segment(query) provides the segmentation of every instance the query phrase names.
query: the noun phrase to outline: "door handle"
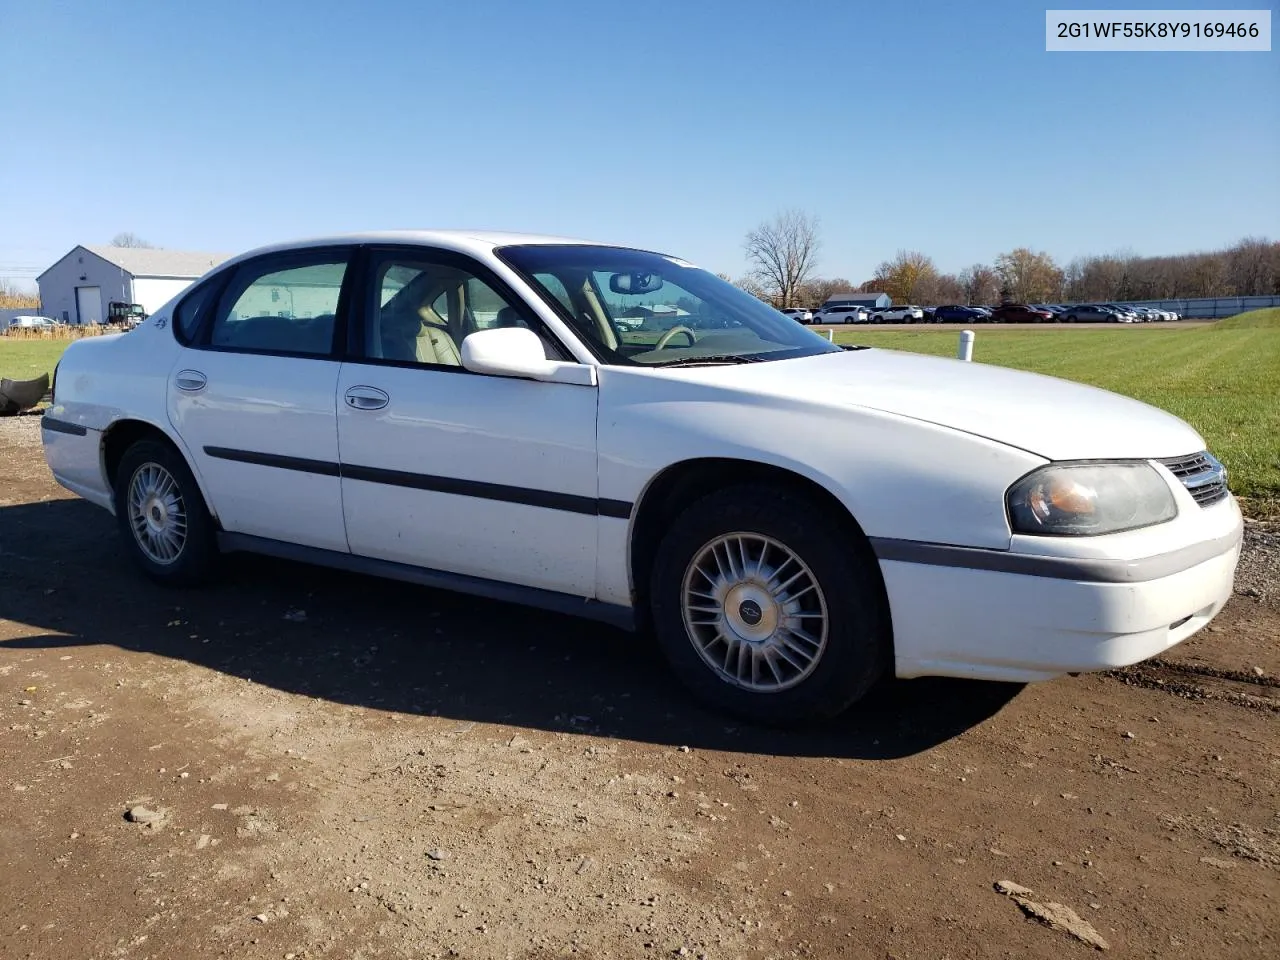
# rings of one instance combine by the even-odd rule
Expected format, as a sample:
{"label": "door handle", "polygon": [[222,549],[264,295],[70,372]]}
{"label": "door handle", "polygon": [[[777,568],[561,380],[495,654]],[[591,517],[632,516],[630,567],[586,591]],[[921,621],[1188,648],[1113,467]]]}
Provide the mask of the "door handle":
{"label": "door handle", "polygon": [[207,384],[207,377],[200,371],[185,369],[180,371],[175,375],[174,383],[177,388],[185,392],[197,392],[203,389]]}
{"label": "door handle", "polygon": [[380,389],[368,386],[353,386],[346,391],[344,395],[346,404],[353,409],[364,410],[374,410],[386,407],[390,399],[389,395]]}

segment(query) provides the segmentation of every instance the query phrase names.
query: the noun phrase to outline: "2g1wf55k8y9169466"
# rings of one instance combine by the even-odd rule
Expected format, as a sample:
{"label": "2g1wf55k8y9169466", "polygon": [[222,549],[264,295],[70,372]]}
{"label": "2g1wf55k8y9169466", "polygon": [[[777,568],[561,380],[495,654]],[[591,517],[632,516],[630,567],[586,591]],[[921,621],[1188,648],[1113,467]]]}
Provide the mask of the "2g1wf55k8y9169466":
{"label": "2g1wf55k8y9169466", "polygon": [[[614,246],[523,235],[399,232],[325,238],[254,250],[215,268],[132,333],[78,340],[62,356],[42,433],[47,460],[60,484],[117,515],[127,548],[148,575],[166,583],[193,584],[212,574],[219,552],[255,551],[601,618],[655,635],[677,676],[701,698],[733,714],[773,723],[836,715],[888,673],[1029,681],[1134,663],[1162,652],[1206,625],[1230,597],[1242,523],[1223,471],[1192,427],[1163,411],[1104,391],[1011,370],[884,350],[843,349],[719,278],[676,257]],[[665,318],[656,326],[617,322],[620,315]]]}

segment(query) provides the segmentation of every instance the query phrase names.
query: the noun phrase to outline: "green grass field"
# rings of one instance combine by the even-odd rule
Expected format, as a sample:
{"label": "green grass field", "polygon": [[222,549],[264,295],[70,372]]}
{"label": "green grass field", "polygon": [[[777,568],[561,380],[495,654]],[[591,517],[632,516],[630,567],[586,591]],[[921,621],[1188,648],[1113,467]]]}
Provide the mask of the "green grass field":
{"label": "green grass field", "polygon": [[[1033,371],[1099,386],[1159,406],[1192,423],[1230,470],[1232,490],[1249,501],[1245,506],[1254,514],[1280,513],[1280,308],[1250,312],[1209,326],[1181,329],[1133,327],[1074,329],[1056,326],[1042,330],[1006,330],[977,324],[974,361]],[[928,354],[954,356],[960,328],[952,326],[918,331],[888,331],[862,327],[838,331],[835,340]],[[51,372],[67,341],[45,340],[0,340],[0,376],[21,379]]]}
{"label": "green grass field", "polygon": [[0,378],[16,379],[32,379],[43,373],[52,374],[55,365],[70,341],[58,339],[25,339],[0,337]]}

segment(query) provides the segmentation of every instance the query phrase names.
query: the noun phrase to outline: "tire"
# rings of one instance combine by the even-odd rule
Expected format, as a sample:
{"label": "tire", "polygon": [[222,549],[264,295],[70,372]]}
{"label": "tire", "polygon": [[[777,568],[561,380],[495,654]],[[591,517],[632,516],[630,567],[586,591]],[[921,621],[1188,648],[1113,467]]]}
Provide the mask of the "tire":
{"label": "tire", "polygon": [[[127,549],[140,568],[152,579],[164,585],[183,586],[197,585],[211,578],[217,561],[216,533],[213,521],[193,476],[183,457],[169,444],[153,440],[141,440],[129,447],[122,457],[116,473],[114,497],[117,518]],[[130,505],[136,482],[139,486],[139,495],[149,485],[154,495],[141,502],[141,510],[158,518],[153,523]],[[180,517],[185,518],[185,530],[180,536],[172,523]]]}
{"label": "tire", "polygon": [[[852,544],[848,529],[824,515],[822,507],[801,496],[766,485],[739,485],[713,493],[688,506],[672,524],[659,547],[650,579],[650,604],[656,637],[675,674],[696,697],[713,707],[749,721],[773,725],[789,725],[835,717],[868,692],[891,663],[890,629],[878,567],[868,544],[859,536]],[[724,568],[707,557],[712,545],[732,546],[737,535],[742,533],[753,574],[723,575],[718,587],[700,572],[706,563],[721,572]],[[774,605],[764,584],[775,579],[760,577],[755,551],[766,551],[758,559],[791,585],[781,607]],[[726,603],[708,598],[709,608],[687,610],[685,599],[701,599],[686,592],[691,588],[736,595]],[[734,662],[733,677],[712,663],[730,650],[730,636],[733,650],[751,651]],[[802,626],[809,640],[789,633],[783,625]],[[750,644],[734,628],[757,633]],[[779,649],[783,636],[790,645]],[[825,609],[825,620],[814,612]]]}

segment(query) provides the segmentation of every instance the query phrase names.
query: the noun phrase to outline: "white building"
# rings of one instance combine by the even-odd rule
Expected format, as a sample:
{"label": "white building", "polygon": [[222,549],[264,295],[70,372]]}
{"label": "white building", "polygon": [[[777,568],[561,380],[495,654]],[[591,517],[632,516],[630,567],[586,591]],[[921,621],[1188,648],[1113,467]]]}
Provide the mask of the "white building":
{"label": "white building", "polygon": [[209,270],[228,259],[230,255],[146,248],[79,245],[37,277],[43,315],[74,324],[105,323],[109,314],[108,305],[113,302],[140,304],[149,315]]}

